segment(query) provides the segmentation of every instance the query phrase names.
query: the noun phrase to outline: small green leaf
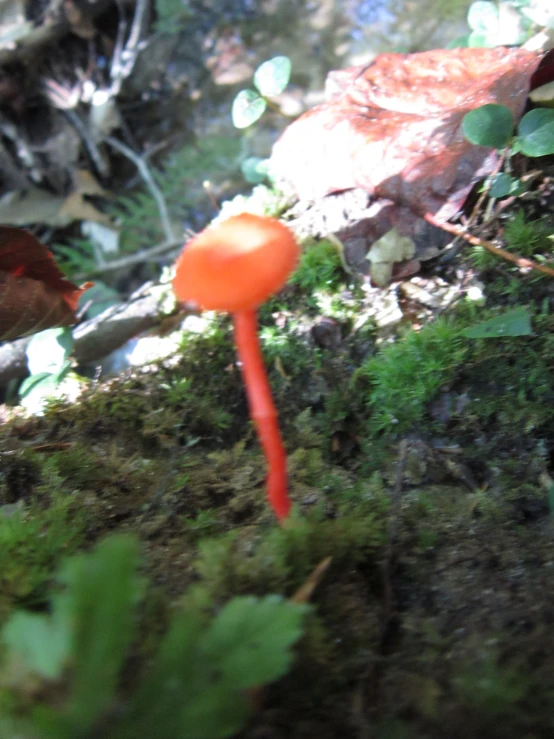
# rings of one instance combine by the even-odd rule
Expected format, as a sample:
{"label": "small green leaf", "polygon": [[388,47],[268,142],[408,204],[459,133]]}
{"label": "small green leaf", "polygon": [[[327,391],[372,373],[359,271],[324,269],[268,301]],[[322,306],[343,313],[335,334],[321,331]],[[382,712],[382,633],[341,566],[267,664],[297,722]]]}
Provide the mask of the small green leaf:
{"label": "small green leaf", "polygon": [[64,612],[58,609],[51,617],[47,616],[24,612],[16,612],[4,627],[2,635],[4,643],[13,656],[20,660],[26,669],[37,674],[46,679],[56,679],[60,677],[63,669],[70,655],[71,636],[70,627]]}
{"label": "small green leaf", "polygon": [[70,355],[74,345],[73,337],[69,328],[53,328],[41,332],[34,335],[27,344],[26,353],[28,369],[32,376],[42,372],[55,373],[60,370]]}
{"label": "small green leaf", "polygon": [[290,79],[291,67],[291,62],[289,58],[285,56],[277,56],[261,64],[257,69],[254,75],[253,81],[256,88],[258,89],[262,96],[269,97],[280,94],[286,87]]}
{"label": "small green leaf", "polygon": [[207,657],[217,663],[222,675],[239,690],[268,683],[284,675],[289,667],[293,656],[290,648],[301,635],[301,623],[307,607],[292,603],[276,595],[271,595],[261,599],[250,597],[236,597],[227,603],[210,626],[202,641],[203,650]]}
{"label": "small green leaf", "polygon": [[501,337],[529,335],[532,333],[530,315],[525,307],[521,306],[493,318],[463,330],[461,334],[467,338],[497,338]]}
{"label": "small green leaf", "polygon": [[267,106],[266,100],[253,90],[241,90],[234,99],[232,107],[232,121],[234,126],[239,129],[246,128],[258,120],[264,112]]}
{"label": "small green leaf", "polygon": [[49,372],[41,372],[28,377],[23,380],[18,390],[20,398],[25,398],[32,392],[39,389],[42,397],[44,391],[55,393],[55,389],[57,384],[55,381],[55,375]]}
{"label": "small green leaf", "polygon": [[526,156],[533,157],[537,157],[549,155],[554,153],[554,110],[549,108],[536,108],[525,115],[521,120],[518,127],[518,138],[520,149]]}
{"label": "small green leaf", "polygon": [[521,181],[519,179],[512,177],[506,173],[502,172],[490,178],[489,196],[493,198],[502,198],[514,194],[519,194],[523,189]]}
{"label": "small green leaf", "polygon": [[514,125],[513,113],[505,106],[496,104],[487,104],[471,111],[465,115],[462,124],[462,131],[466,139],[472,144],[495,148],[505,147],[509,141],[513,131]]}

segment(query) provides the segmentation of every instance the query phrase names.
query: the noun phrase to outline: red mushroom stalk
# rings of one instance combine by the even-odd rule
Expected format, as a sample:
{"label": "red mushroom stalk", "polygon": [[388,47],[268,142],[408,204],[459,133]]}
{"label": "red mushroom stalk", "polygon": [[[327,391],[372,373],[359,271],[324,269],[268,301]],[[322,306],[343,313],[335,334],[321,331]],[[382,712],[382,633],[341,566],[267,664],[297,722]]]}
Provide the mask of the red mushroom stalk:
{"label": "red mushroom stalk", "polygon": [[279,431],[277,414],[272,398],[258,340],[256,310],[268,297],[280,289],[294,269],[298,260],[299,248],[293,235],[288,228],[275,219],[245,213],[228,219],[215,227],[206,229],[188,244],[177,261],[175,277],[173,281],[174,292],[180,301],[192,302],[204,309],[233,312],[235,339],[251,415],[268,463],[267,494],[270,505],[281,522],[289,515],[291,504],[287,490],[286,455]]}

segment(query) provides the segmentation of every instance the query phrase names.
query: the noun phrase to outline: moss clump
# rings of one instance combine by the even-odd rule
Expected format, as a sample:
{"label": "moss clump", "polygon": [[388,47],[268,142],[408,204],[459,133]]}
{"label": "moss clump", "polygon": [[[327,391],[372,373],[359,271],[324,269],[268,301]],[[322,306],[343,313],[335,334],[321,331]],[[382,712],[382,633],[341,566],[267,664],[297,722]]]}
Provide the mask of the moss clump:
{"label": "moss clump", "polygon": [[329,240],[323,240],[313,244],[304,245],[303,251],[298,268],[290,279],[291,284],[298,286],[303,292],[310,293],[317,289],[336,290],[340,284],[344,282],[344,275],[339,248]]}
{"label": "moss clump", "polygon": [[85,525],[85,518],[78,510],[78,499],[58,490],[53,493],[49,505],[44,507],[36,503],[0,516],[0,616],[4,616],[8,609],[14,605],[21,604],[32,606],[43,602],[54,571],[62,557],[75,551],[83,540]]}
{"label": "moss clump", "polygon": [[403,433],[421,421],[427,405],[441,389],[451,382],[467,351],[458,326],[452,320],[440,319],[416,332],[411,330],[397,343],[385,346],[377,356],[366,361],[357,374],[357,380],[368,382],[368,405],[370,410],[369,429],[373,435],[381,432],[394,433]]}

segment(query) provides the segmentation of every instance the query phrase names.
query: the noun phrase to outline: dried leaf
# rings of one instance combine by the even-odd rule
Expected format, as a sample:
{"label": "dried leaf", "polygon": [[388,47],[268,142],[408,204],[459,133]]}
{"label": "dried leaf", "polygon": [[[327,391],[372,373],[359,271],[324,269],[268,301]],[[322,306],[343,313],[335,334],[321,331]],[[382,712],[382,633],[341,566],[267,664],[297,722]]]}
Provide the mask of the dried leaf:
{"label": "dried leaf", "polygon": [[332,72],[327,79],[327,101],[302,116],[288,127],[275,145],[271,160],[272,171],[291,183],[300,198],[311,199],[354,188],[362,188],[376,198],[420,215],[430,212],[443,222],[458,210],[474,183],[492,171],[496,158],[494,151],[466,142],[461,129],[463,117],[472,109],[490,103],[506,105],[518,120],[526,102],[531,76],[541,60],[536,54],[519,48],[462,48],[410,54],[381,54],[371,64]]}
{"label": "dried leaf", "polygon": [[76,321],[75,313],[79,297],[93,283],[87,283],[80,288],[66,279],[55,263],[51,252],[29,232],[11,227],[0,227],[0,340],[9,340],[50,328],[69,325]]}

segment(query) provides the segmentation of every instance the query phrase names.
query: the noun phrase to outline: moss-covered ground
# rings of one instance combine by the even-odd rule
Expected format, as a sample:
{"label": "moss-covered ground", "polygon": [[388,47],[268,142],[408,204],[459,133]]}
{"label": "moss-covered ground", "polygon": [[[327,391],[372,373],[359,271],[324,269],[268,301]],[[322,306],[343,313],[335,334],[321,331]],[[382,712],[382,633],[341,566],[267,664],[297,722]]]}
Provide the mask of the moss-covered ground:
{"label": "moss-covered ground", "polygon": [[[0,433],[0,619],[3,623],[14,608],[43,609],[55,570],[66,555],[88,547],[110,531],[134,532],[140,539],[151,584],[141,625],[144,654],[164,626],[169,608],[184,595],[216,609],[234,594],[294,593],[326,556],[333,561],[312,596],[313,608],[291,673],[269,689],[243,736],[253,739],[495,737],[516,739],[554,736],[554,544],[552,458],[554,447],[554,310],[552,281],[476,253],[463,253],[455,265],[428,264],[422,279],[458,286],[460,298],[440,313],[406,298],[398,302],[404,317],[391,329],[381,329],[371,303],[376,292],[344,272],[335,250],[326,243],[307,248],[300,270],[284,291],[260,310],[261,337],[288,452],[293,516],[285,528],[277,525],[264,499],[265,464],[249,419],[228,318],[208,316],[202,333],[184,333],[180,356],[114,380],[95,383],[76,405],[52,404],[42,418],[25,418],[7,409]],[[481,339],[464,338],[462,330],[519,304],[532,315],[532,335]],[[482,283],[485,299],[479,305],[464,297],[464,279]],[[537,249],[547,249],[537,228]]]}

